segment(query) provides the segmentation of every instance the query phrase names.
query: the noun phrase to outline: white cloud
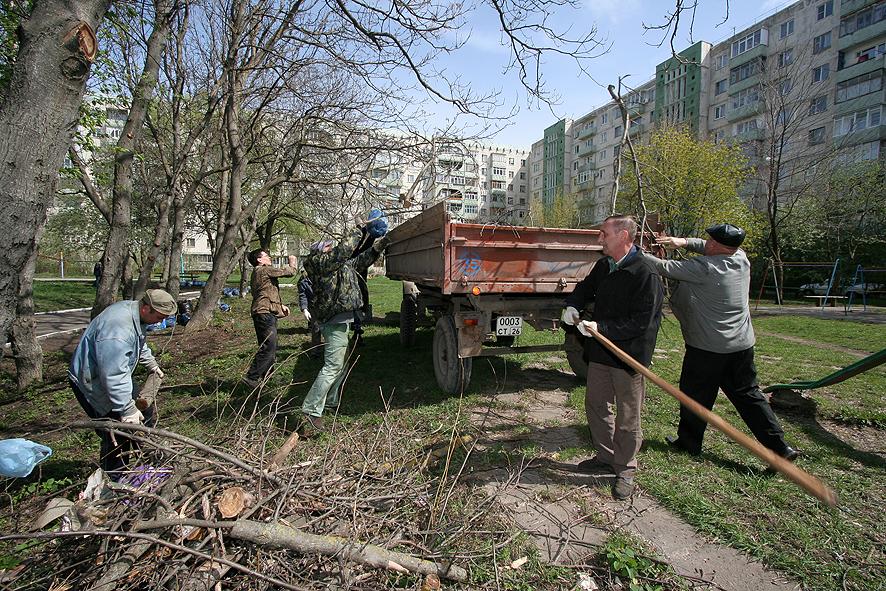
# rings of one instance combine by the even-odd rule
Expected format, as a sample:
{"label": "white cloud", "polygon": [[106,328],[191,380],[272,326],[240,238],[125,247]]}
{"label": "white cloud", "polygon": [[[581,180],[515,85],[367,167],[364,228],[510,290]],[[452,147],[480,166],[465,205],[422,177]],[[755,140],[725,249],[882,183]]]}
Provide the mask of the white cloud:
{"label": "white cloud", "polygon": [[586,0],[586,5],[594,20],[598,21],[598,25],[602,25],[604,20],[610,24],[619,23],[627,19],[636,17],[641,11],[642,0]]}

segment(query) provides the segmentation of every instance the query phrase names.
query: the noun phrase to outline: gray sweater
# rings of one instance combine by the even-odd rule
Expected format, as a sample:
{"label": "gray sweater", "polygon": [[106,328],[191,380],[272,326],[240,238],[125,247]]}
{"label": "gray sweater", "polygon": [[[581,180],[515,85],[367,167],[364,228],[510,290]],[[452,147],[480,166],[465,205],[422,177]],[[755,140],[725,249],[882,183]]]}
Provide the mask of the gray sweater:
{"label": "gray sweater", "polygon": [[[685,343],[690,346],[714,353],[730,353],[747,349],[754,346],[755,340],[749,309],[750,263],[744,251],[740,249],[731,255],[699,256],[680,261],[659,259],[650,255],[645,255],[654,268],[664,277],[678,281],[676,287],[672,287],[670,305],[680,323]],[[704,253],[705,240],[690,237],[686,249],[698,253]]]}

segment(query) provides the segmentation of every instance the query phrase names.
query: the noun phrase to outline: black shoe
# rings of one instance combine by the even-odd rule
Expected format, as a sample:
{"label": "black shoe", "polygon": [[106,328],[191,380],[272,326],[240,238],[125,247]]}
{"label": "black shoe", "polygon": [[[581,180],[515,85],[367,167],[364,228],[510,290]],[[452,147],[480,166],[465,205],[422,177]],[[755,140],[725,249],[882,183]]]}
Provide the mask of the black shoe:
{"label": "black shoe", "polygon": [[611,465],[601,461],[596,457],[580,462],[576,467],[579,472],[590,474],[614,474],[614,470]]}
{"label": "black shoe", "polygon": [[779,455],[785,459],[790,462],[794,462],[800,455],[799,451],[787,445]]}
{"label": "black shoe", "polygon": [[248,377],[244,377],[241,381],[251,390],[255,390],[255,389],[259,388],[261,382]]}
{"label": "black shoe", "polygon": [[668,436],[665,439],[666,443],[674,450],[683,453],[696,457],[701,455],[701,450],[690,448],[682,441],[678,437]]}

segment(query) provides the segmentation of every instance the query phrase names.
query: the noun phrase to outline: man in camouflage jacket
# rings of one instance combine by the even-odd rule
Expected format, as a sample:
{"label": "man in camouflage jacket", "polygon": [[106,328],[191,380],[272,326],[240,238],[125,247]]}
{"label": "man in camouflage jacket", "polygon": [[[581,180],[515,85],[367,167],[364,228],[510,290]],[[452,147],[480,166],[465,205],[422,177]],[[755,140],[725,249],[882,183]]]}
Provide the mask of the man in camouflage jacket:
{"label": "man in camouflage jacket", "polygon": [[305,398],[302,407],[304,418],[302,433],[309,435],[322,430],[322,415],[325,409],[333,410],[339,405],[341,384],[344,379],[350,324],[363,305],[360,270],[367,269],[377,259],[387,244],[387,238],[383,237],[373,242],[370,247],[361,252],[355,257],[354,252],[365,237],[366,229],[362,230],[335,245],[332,241],[321,241],[312,245],[310,254],[304,262],[304,269],[313,286],[313,298],[309,305],[310,314],[320,325],[320,330],[325,343],[324,354],[324,364]]}

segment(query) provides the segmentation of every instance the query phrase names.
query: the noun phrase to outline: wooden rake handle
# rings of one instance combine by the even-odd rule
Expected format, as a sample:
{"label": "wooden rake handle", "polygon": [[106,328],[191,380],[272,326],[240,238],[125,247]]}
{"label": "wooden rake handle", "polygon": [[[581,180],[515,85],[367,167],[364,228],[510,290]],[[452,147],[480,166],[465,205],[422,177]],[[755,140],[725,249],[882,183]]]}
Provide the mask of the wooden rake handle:
{"label": "wooden rake handle", "polygon": [[585,328],[602,344],[625,363],[646,377],[675,398],[684,406],[765,462],[820,501],[832,507],[837,506],[837,494],[818,479],[772,451],[734,427],[720,416],[706,408],[638,362],[597,331],[589,327],[585,323]]}

